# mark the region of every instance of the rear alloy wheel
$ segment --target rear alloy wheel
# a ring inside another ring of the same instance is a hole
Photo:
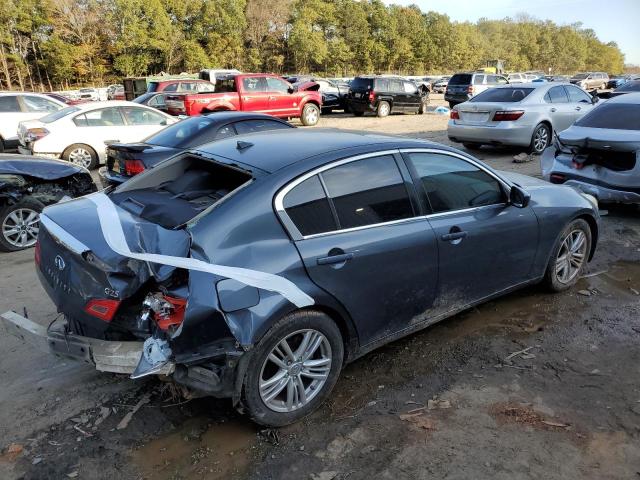
[[[532,138],[529,149],[529,153],[539,155],[549,146],[551,139],[551,130],[547,124],[541,123],[536,126],[533,133]]]
[[[381,101],[378,106],[377,109],[377,116],[381,118],[384,117],[388,116],[390,114],[391,108],[389,103],[385,101]]]
[[[313,411],[327,398],[336,382],[341,368],[343,357],[343,340],[337,325],[326,315],[320,312],[302,311],[286,316],[269,331],[253,352],[244,382],[243,401],[254,421],[263,425],[277,427],[289,424],[302,418]]]
[[[304,106],[301,117],[301,121],[304,126],[314,126],[318,123],[320,116],[320,109],[314,104],[309,103]]]
[[[578,280],[587,262],[591,246],[591,231],[589,226],[585,220],[581,219],[577,219],[570,223],[563,231],[552,253],[545,276],[545,281],[550,288],[557,292],[565,290],[574,285]]]
[[[0,250],[5,251],[16,251],[31,247],[36,243],[39,230],[39,215],[44,207],[43,204],[30,198],[23,198],[22,200],[12,205],[8,205],[0,209]]]
[[[63,152],[62,158],[74,164],[90,170],[96,168],[98,163],[97,153],[92,148],[87,145],[81,144],[73,144]]]

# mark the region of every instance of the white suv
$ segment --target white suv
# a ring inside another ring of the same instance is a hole
[[[23,121],[37,119],[51,113],[66,107],[64,103],[42,94],[18,92],[6,92],[0,94],[0,152],[11,149],[17,148],[19,143],[17,131],[19,123]]]

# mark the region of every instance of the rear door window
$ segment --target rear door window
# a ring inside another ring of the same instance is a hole
[[[243,89],[247,92],[253,93],[262,92],[267,92],[267,83],[265,77],[247,77],[242,79],[243,85]]]
[[[604,103],[591,111],[576,122],[576,126],[593,128],[597,128],[621,130],[632,130],[636,131],[640,130],[640,109],[637,104],[611,103]]]
[[[20,112],[21,109],[16,96],[14,95],[7,95],[5,96],[0,96],[0,112]]]
[[[592,104],[591,98],[588,94],[581,89],[577,87],[567,85],[563,87],[566,91],[569,98],[569,102],[574,103],[587,103]]]
[[[163,89],[163,92],[176,92],[178,88],[178,84],[176,83],[168,85]]]
[[[459,158],[448,155],[423,152],[416,152],[408,154],[428,197],[433,213],[439,213],[460,210],[489,205],[504,203],[506,199],[500,183],[494,177],[472,164]]]
[[[346,163],[328,170],[321,174],[327,188],[327,192],[333,203],[336,211],[340,228],[345,229],[365,226],[413,217],[413,212],[408,193],[393,155],[384,155]]]
[[[115,126],[121,126],[125,124],[118,107],[112,107],[114,108],[109,108],[94,110],[81,115],[76,116],[73,120],[76,125],[80,127],[92,127]]]
[[[122,107],[122,112],[126,120],[128,125],[158,125],[166,123],[167,119],[162,115],[149,109],[137,107]]]
[[[375,84],[375,90],[378,91],[383,92],[387,92],[391,91],[388,79],[376,79]]]
[[[317,175],[315,175],[299,184],[286,194],[283,200],[283,205],[287,214],[303,236],[312,235],[336,230],[337,226],[327,196]]]
[[[547,93],[544,98],[547,103],[566,103],[569,101],[564,89],[562,86],[557,86],[550,89]]]

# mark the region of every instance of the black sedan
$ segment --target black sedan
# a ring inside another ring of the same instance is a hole
[[[107,149],[107,156],[106,167],[101,168],[99,174],[103,186],[117,185],[127,180],[133,176],[182,151],[195,148],[213,141],[233,136],[269,130],[296,128],[287,122],[269,115],[254,113],[232,112],[216,112],[205,116],[196,116],[188,118],[170,126],[151,136],[139,143],[129,144],[113,143]]]
[[[636,79],[637,80],[630,80],[626,82],[612,91],[606,92],[598,93],[598,97],[605,99],[614,98],[618,96],[623,95],[634,92],[640,92],[640,80]]]
[[[381,345],[424,328],[468,308],[523,286],[544,282],[552,292],[572,288],[593,255],[598,237],[599,214],[593,200],[573,189],[529,177],[498,172],[460,150],[426,141],[342,131],[288,129],[227,139],[180,154],[114,189],[50,207],[44,211],[39,239],[41,255],[35,260],[42,285],[66,320],[50,327],[47,344],[56,352],[94,363],[99,370],[132,373],[133,378],[159,373],[203,394],[230,398],[261,425],[281,426],[305,417],[329,397],[344,365]],[[4,321],[28,325],[27,320],[11,312]]]
[[[60,201],[91,193],[97,190],[88,170],[65,161],[21,155],[0,154],[0,251],[17,251],[35,245],[39,229],[39,216],[44,207]]]

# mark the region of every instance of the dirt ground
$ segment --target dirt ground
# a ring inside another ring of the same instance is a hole
[[[329,402],[303,422],[278,430],[262,430],[231,408],[230,402],[211,399],[183,400],[170,385],[155,379],[134,382],[123,376],[96,373],[89,366],[55,358],[3,333],[0,337],[0,473],[2,479],[251,479],[297,480],[380,479],[640,479],[640,216],[635,208],[610,208],[603,218],[600,244],[595,258],[575,289],[554,296],[537,287],[528,288],[464,313],[373,352],[346,367]],[[29,317],[45,325],[55,317],[55,309],[36,280],[32,251],[0,255],[0,311],[26,309]],[[446,142],[446,118],[432,114],[358,118],[337,114],[324,117],[320,126],[385,132]],[[487,149],[477,155],[495,168],[536,175],[540,170],[537,161],[514,165],[511,158],[519,151]],[[135,411],[128,425],[125,417]]]

